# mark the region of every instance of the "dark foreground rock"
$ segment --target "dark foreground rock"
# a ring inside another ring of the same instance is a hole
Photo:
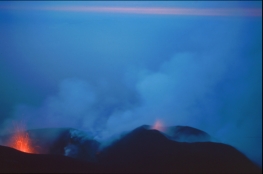
[[[62,130],[60,136],[48,146],[53,154],[32,154],[24,153],[9,147],[4,146],[0,146],[0,172],[15,172],[19,173],[38,172],[81,173],[113,173],[111,172],[125,173],[129,172],[134,173],[161,173],[249,173],[261,173],[261,169],[253,163],[243,154],[231,146],[222,143],[206,142],[195,142],[193,143],[173,141],[159,131],[149,129],[149,126],[141,126],[127,134],[106,148],[99,152],[92,152],[96,158],[92,160],[79,160],[85,157],[78,158],[74,158],[63,156],[65,147],[68,147],[68,141],[77,146],[78,142],[82,141],[81,145],[78,149],[83,149],[83,145],[95,148],[90,145],[95,143],[82,138],[80,140],[70,134],[66,130]],[[78,154],[89,154],[89,150],[79,150]],[[45,137],[45,142],[47,142],[48,137]],[[181,128],[178,130],[186,130]]]
[[[34,154],[24,153],[9,147],[4,146],[0,146],[0,173],[8,173],[12,172],[21,173],[34,173],[39,172],[48,173],[81,173],[95,173],[106,172],[101,169],[103,168],[98,167],[98,164],[90,163],[85,162],[68,157],[59,155],[41,154]]]
[[[99,157],[101,163],[106,166],[110,166],[122,172],[145,172],[158,173],[162,172],[183,173],[191,172],[192,173],[260,173],[261,169],[251,162],[248,158],[233,147],[225,144],[209,142],[187,143],[178,142],[167,139],[163,134],[156,130],[152,130],[148,129],[148,126],[141,126],[128,134],[104,150]]]

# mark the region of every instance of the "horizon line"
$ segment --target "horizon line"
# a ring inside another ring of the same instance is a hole
[[[56,6],[34,7],[24,7],[4,6],[0,6],[0,9],[15,10],[32,10],[51,11],[74,12],[100,13],[110,13],[131,14],[154,15],[164,15],[181,16],[179,15],[186,16],[243,16],[262,17],[262,8],[188,8],[166,7],[116,7],[94,6]]]

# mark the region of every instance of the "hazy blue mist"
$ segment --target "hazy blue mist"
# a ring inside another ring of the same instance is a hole
[[[143,124],[152,125],[158,118],[167,126],[178,125],[185,125],[194,127],[205,131],[222,142],[232,145],[240,150],[261,165],[262,161],[262,17],[244,16],[201,16],[155,15],[57,11],[9,9],[0,8],[0,119],[1,133],[12,130],[12,121],[23,121],[28,128],[61,127],[71,127],[91,132],[102,140],[117,133],[130,130]],[[262,2],[141,2],[119,2],[114,2],[43,2],[0,2],[0,7],[6,6],[13,7],[25,5],[29,7],[68,5],[108,6],[175,7],[212,8],[217,7],[227,8],[232,7],[244,8],[249,7],[262,8]]]

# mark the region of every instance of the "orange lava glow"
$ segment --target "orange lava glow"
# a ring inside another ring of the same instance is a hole
[[[158,119],[152,127],[152,129],[159,130],[160,131],[164,131],[164,127],[163,123],[159,120]]]
[[[23,128],[23,127],[19,126],[21,127],[17,127],[17,129],[14,134],[11,138],[8,144],[8,146],[16,149],[23,152],[30,153],[36,153],[33,147],[32,148],[32,143],[30,139],[29,135]]]

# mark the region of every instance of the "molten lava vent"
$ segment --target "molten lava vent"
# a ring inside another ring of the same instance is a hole
[[[7,146],[11,147],[23,152],[30,153],[37,153],[35,149],[33,147],[32,142],[30,138],[28,133],[26,132],[24,127],[21,125],[17,126],[16,125],[16,129],[14,133],[11,137],[7,144]]]
[[[162,132],[165,130],[163,122],[159,120],[158,119],[152,127],[152,129],[158,130]]]

